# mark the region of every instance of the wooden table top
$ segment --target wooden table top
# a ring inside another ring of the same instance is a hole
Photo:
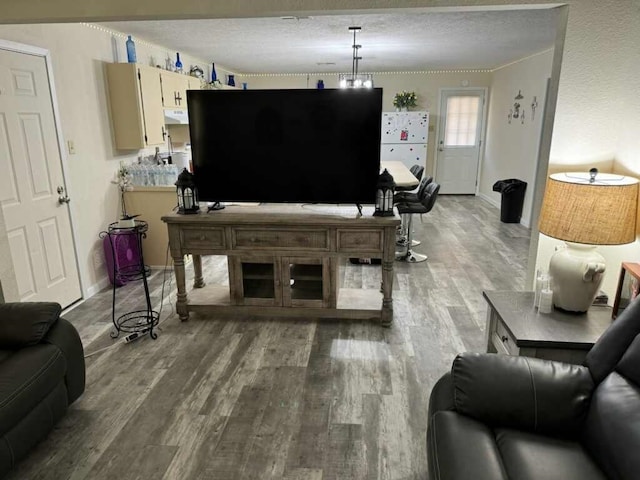
[[[418,186],[419,182],[418,180],[405,165],[402,161],[381,161],[381,172],[385,169],[392,175],[397,186],[409,188],[414,188]]]
[[[362,216],[355,205],[311,204],[275,204],[265,203],[258,206],[253,204],[243,205],[238,204],[208,213],[206,207],[202,206],[198,214],[183,215],[173,211],[160,218],[167,223],[213,223],[246,224],[254,223],[280,225],[293,223],[297,225],[316,225],[320,223],[324,225],[355,226],[394,226],[400,223],[400,217],[396,214],[386,217],[379,217],[373,216],[374,207],[370,205],[363,206]]]
[[[598,339],[611,323],[611,307],[603,306],[592,306],[585,314],[574,314],[555,309],[549,314],[541,314],[533,307],[535,292],[493,291],[486,291],[482,293],[488,303],[503,321],[504,325],[514,338],[518,347],[557,347],[581,349],[590,348]]]

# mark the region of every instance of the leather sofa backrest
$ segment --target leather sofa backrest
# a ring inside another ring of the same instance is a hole
[[[634,302],[631,307],[627,308],[608,331],[600,346],[600,351],[591,357],[598,371],[604,370],[615,357],[620,357],[614,368],[597,387],[592,398],[583,433],[583,444],[609,478],[628,480],[640,478],[640,401],[640,334],[634,334],[640,322],[640,302]],[[603,346],[609,347],[610,351],[602,351]],[[624,334],[628,335],[623,341]]]
[[[585,364],[589,369],[596,384],[601,382],[612,372],[627,350],[636,336],[640,333],[640,301],[635,301],[621,313],[595,344],[586,357]]]

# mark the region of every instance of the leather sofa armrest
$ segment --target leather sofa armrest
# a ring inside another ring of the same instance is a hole
[[[69,405],[73,402],[84,392],[85,386],[85,367],[84,352],[81,340],[77,331],[73,325],[62,317],[58,321],[49,331],[42,341],[57,346],[65,357],[67,366],[65,377]]]
[[[430,419],[437,411],[455,411],[453,388],[453,384],[451,372],[446,372],[436,383],[433,388],[429,397],[428,415]]]
[[[26,302],[24,303],[8,303],[0,304],[0,348],[15,349],[38,344],[43,338],[52,326],[58,319],[61,312],[61,307],[58,303],[46,302]]]
[[[495,427],[514,428],[558,436],[574,436],[578,434],[586,416],[594,385],[590,372],[586,367],[532,358],[492,354],[464,353],[454,359],[452,371],[454,402],[457,411]]]

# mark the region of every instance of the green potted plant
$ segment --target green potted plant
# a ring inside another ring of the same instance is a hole
[[[396,93],[394,97],[393,104],[399,111],[406,111],[410,108],[417,106],[417,96],[415,92],[404,91]]]

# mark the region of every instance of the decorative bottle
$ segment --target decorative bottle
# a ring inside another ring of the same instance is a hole
[[[129,35],[126,44],[128,63],[136,63],[137,60],[136,57],[135,43],[132,39],[131,35]]]
[[[228,83],[227,81],[228,86],[235,86],[235,79],[233,74],[228,74]]]
[[[215,83],[217,80],[217,76],[215,68],[215,63],[212,63],[211,78],[211,83]]]
[[[179,52],[177,52],[176,55],[176,60],[175,65],[176,71],[182,73],[183,69],[183,66],[181,61],[180,58]]]

